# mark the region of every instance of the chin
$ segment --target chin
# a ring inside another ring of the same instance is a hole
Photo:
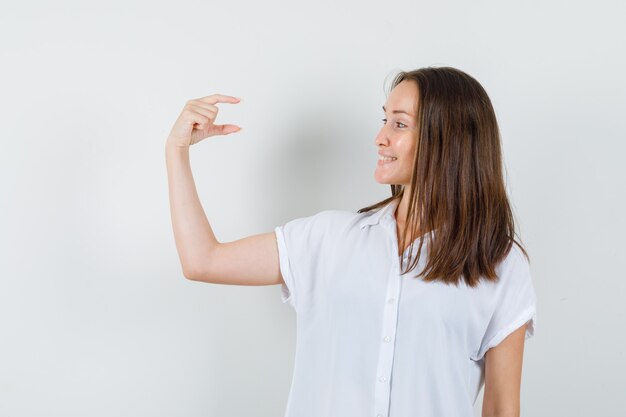
[[[388,184],[388,182],[383,178],[384,179],[379,178],[377,174],[375,172],[374,177],[375,181],[380,184]]]
[[[405,182],[403,181],[402,181],[397,178],[389,177],[385,177],[381,178],[377,173],[374,173],[374,178],[377,183],[384,185],[407,185],[403,183]]]
[[[380,184],[383,185],[390,185],[397,184],[397,182],[392,180],[386,179],[380,179],[376,177],[375,176],[375,181]]]

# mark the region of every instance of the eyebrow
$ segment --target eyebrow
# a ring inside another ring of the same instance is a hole
[[[409,116],[410,117],[415,117],[406,111],[404,110],[393,110],[392,113],[395,114],[399,113],[403,113]],[[382,108],[384,112],[385,111],[386,112],[385,106],[383,104]]]

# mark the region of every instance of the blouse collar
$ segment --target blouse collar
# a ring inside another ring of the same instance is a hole
[[[394,199],[387,204],[376,211],[370,214],[365,218],[360,227],[362,231],[365,226],[370,226],[378,224],[382,222],[386,227],[396,222],[395,221],[394,212],[399,202],[399,199]]]

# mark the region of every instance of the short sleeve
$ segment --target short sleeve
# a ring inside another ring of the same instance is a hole
[[[488,349],[496,346],[515,330],[528,323],[525,333],[525,339],[533,337],[536,326],[536,311],[537,299],[533,284],[528,261],[520,250],[514,244],[499,270],[499,281],[495,284],[498,289],[494,292],[496,299],[494,308],[478,351],[471,359],[477,361],[483,358]]]
[[[324,264],[323,250],[328,243],[328,232],[330,211],[324,211],[311,216],[294,219],[281,226],[275,227],[275,232],[278,250],[280,271],[284,281],[280,290],[281,301],[290,305],[297,311],[310,302],[321,282],[317,279]]]

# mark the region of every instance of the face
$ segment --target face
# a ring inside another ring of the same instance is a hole
[[[417,84],[413,81],[405,80],[396,86],[390,93],[383,109],[385,117],[383,121],[384,124],[376,137],[375,143],[378,148],[379,158],[374,176],[377,182],[383,184],[392,184],[409,186],[414,163],[414,155],[418,137],[416,113],[416,106],[418,98],[418,91]],[[385,159],[380,155],[391,156],[397,159],[391,160]]]

